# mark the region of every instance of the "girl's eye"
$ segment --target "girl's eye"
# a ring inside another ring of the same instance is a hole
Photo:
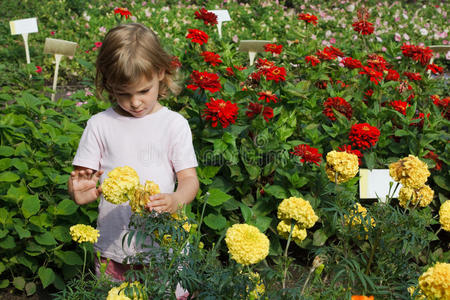
[[[144,94],[146,93],[149,92],[149,89],[145,89],[147,90],[143,90],[139,93]]]

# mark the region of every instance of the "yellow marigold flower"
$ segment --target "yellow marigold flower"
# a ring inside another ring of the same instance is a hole
[[[450,200],[446,200],[441,206],[439,211],[440,221],[442,229],[446,231],[450,231]]]
[[[427,164],[423,162],[418,158],[412,155],[408,155],[410,156],[403,158],[396,162],[389,165],[389,171],[390,175],[395,181],[399,182],[404,186],[412,188],[419,188],[423,186],[427,180],[430,175]]]
[[[249,277],[256,286],[254,290],[249,293],[249,299],[252,300],[261,299],[265,292],[265,286],[263,282],[260,277],[259,273],[253,272],[251,272]]]
[[[181,217],[178,213],[174,213],[170,215],[176,220],[187,220],[187,216],[185,216]],[[190,232],[191,226],[192,225],[187,222],[185,222],[182,226],[183,228],[186,232]]]
[[[126,166],[124,167],[118,167],[114,169],[108,173],[108,178],[105,179],[102,184],[102,189],[104,197],[106,200],[114,204],[120,204],[128,201],[129,197],[133,197],[135,188],[139,185],[139,178],[137,172],[131,167]]]
[[[277,230],[281,237],[288,239],[291,228],[291,220],[283,220],[277,225]],[[301,242],[306,238],[307,234],[306,229],[302,228],[301,228],[296,224],[295,223],[293,230],[291,239],[295,241],[300,243]]]
[[[425,207],[430,204],[433,199],[434,191],[427,185],[425,185],[420,188],[415,189],[408,187],[402,187],[399,192],[399,198],[398,196],[400,206],[405,207],[410,200],[410,206],[414,206],[418,205],[422,207]]]
[[[268,238],[265,234],[261,233],[257,227],[246,224],[235,224],[227,230],[225,240],[226,243],[232,258],[239,264],[244,265],[256,264],[262,260],[268,255],[270,243]]]
[[[359,168],[358,157],[354,154],[344,152],[330,151],[326,157],[326,172],[328,177],[330,181],[335,182],[337,178],[337,184],[345,182],[355,177],[358,172]]]
[[[145,208],[145,206],[149,200],[149,197],[160,193],[160,190],[158,184],[157,184],[152,181],[146,180],[145,184],[141,185],[139,184],[136,188],[134,192],[134,196],[130,197],[130,201],[129,203],[131,207],[131,210],[135,213],[142,214],[142,213]]]
[[[365,219],[367,215],[367,209],[363,207],[360,203],[356,203],[352,209],[349,216],[345,215],[344,218],[347,225],[351,223],[352,227],[360,224],[365,224]],[[375,222],[373,218],[370,219],[370,224],[371,226],[375,226]],[[369,230],[364,226],[365,232]]]
[[[70,227],[70,233],[73,240],[79,243],[85,242],[96,243],[100,235],[98,230],[88,225],[81,224],[77,224]]]
[[[420,289],[424,295],[426,295],[427,299],[444,299],[446,300],[450,299],[450,263],[441,263],[437,262],[433,267],[428,268],[426,272],[422,274],[419,278],[419,285]]]
[[[418,294],[412,299],[419,300],[426,299],[426,297],[420,293],[420,288]],[[410,294],[410,295],[412,298],[416,289],[416,287],[415,286],[411,286],[407,289]]]
[[[277,215],[279,219],[291,219],[295,220],[300,227],[305,228],[311,228],[315,223],[318,219],[318,217],[315,213],[309,202],[301,198],[294,197],[290,197],[282,201],[278,207]]]
[[[125,296],[124,292],[118,287],[113,287],[115,288],[111,288],[106,299],[107,300],[131,300],[129,297]]]

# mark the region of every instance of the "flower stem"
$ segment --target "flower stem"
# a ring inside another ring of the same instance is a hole
[[[371,265],[373,261],[374,256],[376,248],[378,247],[379,239],[379,235],[377,234],[375,242],[371,250],[371,252],[368,264],[367,265],[365,273],[367,275],[369,274]]]
[[[86,260],[87,253],[85,245],[83,244],[82,246],[84,253],[83,267],[82,276],[82,281],[84,281],[85,272]]]
[[[306,287],[308,283],[310,278],[313,271],[313,269],[311,270],[310,271],[304,284],[300,295],[301,296],[303,295]]]
[[[290,244],[293,231],[295,224],[295,223],[291,221],[291,226],[290,231],[287,242],[284,255],[285,261],[284,271],[283,275],[282,286],[284,290],[286,287],[286,281],[288,266],[288,249]]]

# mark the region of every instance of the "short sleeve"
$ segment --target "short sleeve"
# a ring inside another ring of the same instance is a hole
[[[176,125],[173,132],[173,137],[170,143],[170,159],[175,172],[178,172],[184,169],[191,168],[199,166],[198,165],[193,145],[191,129],[190,130],[189,124],[186,119],[182,118],[179,123],[177,127]]]
[[[101,141],[98,133],[98,129],[96,129],[91,120],[89,120],[80,140],[76,154],[72,164],[78,166],[89,168],[95,170],[100,170],[100,163],[102,150]]]

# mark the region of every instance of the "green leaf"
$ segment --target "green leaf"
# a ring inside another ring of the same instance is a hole
[[[56,210],[56,214],[61,215],[70,215],[76,212],[78,208],[78,205],[75,204],[74,201],[67,199],[65,199],[58,203]]]
[[[16,245],[15,241],[13,237],[9,235],[1,241],[0,242],[0,247],[4,249],[11,249],[15,247]]]
[[[375,168],[375,164],[376,156],[375,152],[371,152],[369,153],[364,155],[364,158],[367,168],[371,170]]]
[[[284,199],[288,197],[286,190],[282,187],[278,185],[271,185],[269,186],[264,188],[264,191],[270,195],[271,195],[279,199]]]
[[[5,280],[1,280],[0,283],[0,289],[1,289],[5,288],[9,286],[9,280],[7,279],[3,279]]]
[[[34,236],[34,239],[40,244],[49,246],[57,244],[56,240],[50,232],[45,232],[45,233],[38,235]]]
[[[225,193],[218,189],[214,188],[208,190],[209,194],[208,203],[212,206],[216,206],[220,205],[225,202],[231,198],[231,196]]]
[[[260,216],[258,217],[257,217],[254,223],[254,224],[261,232],[265,232],[269,227],[272,221],[272,218],[270,217],[264,216]]]
[[[23,291],[23,290],[25,286],[25,280],[24,278],[20,276],[21,277],[14,277],[13,282],[14,287],[22,291]]]
[[[0,171],[6,170],[7,169],[12,166],[12,160],[9,158],[2,158],[4,159],[0,159]]]
[[[6,172],[4,172],[0,173],[0,182],[14,182],[20,179],[20,177],[16,174],[12,172],[8,171]]]
[[[18,263],[19,263],[25,266],[29,269],[34,273],[39,266],[39,265],[38,261],[34,258],[25,254],[20,254],[16,256]]]
[[[58,240],[62,242],[70,242],[72,239],[68,228],[64,226],[56,226],[52,228],[52,230],[53,236]]]
[[[320,230],[315,231],[313,237],[313,245],[316,246],[323,246],[328,238],[328,237],[322,229],[318,229]]]
[[[36,284],[33,282],[29,282],[25,284],[25,287],[26,295],[29,296],[33,295],[36,291]]]
[[[222,229],[226,227],[226,218],[221,215],[217,215],[210,213],[212,214],[208,214],[204,219],[204,223],[209,227],[213,229],[218,230]]]
[[[440,187],[448,191],[450,191],[450,186],[449,188],[447,180],[442,176],[438,175],[437,175],[432,177],[434,178],[433,179],[436,184]]]
[[[14,227],[19,236],[20,239],[27,238],[29,238],[31,235],[30,231],[26,229],[19,225],[15,224]]]
[[[243,217],[245,221],[245,222],[249,222],[249,221],[253,215],[253,213],[251,209],[246,205],[242,203],[240,203],[240,209]]]
[[[45,288],[52,283],[55,279],[55,274],[52,269],[43,267],[40,267],[38,271],[38,274],[43,286],[43,288]]]
[[[308,178],[304,177],[301,177],[297,174],[299,173],[295,173],[291,176],[290,176],[289,180],[294,187],[296,188],[300,188],[304,186],[304,185],[308,183]]]
[[[411,134],[407,131],[402,129],[399,129],[395,131],[395,136],[399,137],[406,136],[410,135]]]
[[[37,194],[33,195],[31,195],[24,198],[21,209],[24,216],[24,217],[28,219],[31,216],[37,213],[40,209],[40,202],[39,198]]]
[[[6,269],[5,265],[1,262],[0,263],[0,274],[3,273]]]
[[[28,189],[23,185],[22,184],[17,187],[13,185],[10,186],[7,193],[7,197],[14,200],[14,202],[18,203],[24,199],[25,197],[30,196],[28,193]]]
[[[7,229],[4,229],[0,230],[0,239],[4,238],[9,232]]]
[[[76,252],[72,251],[58,251],[54,253],[66,264],[69,265],[83,265],[83,261],[82,259]]]
[[[249,178],[250,180],[254,180],[259,176],[261,172],[261,168],[260,167],[256,165],[248,164],[244,163],[244,165],[246,169],[249,174]]]
[[[8,157],[13,155],[15,151],[13,150],[15,149],[9,146],[0,146],[0,156],[4,156]]]

